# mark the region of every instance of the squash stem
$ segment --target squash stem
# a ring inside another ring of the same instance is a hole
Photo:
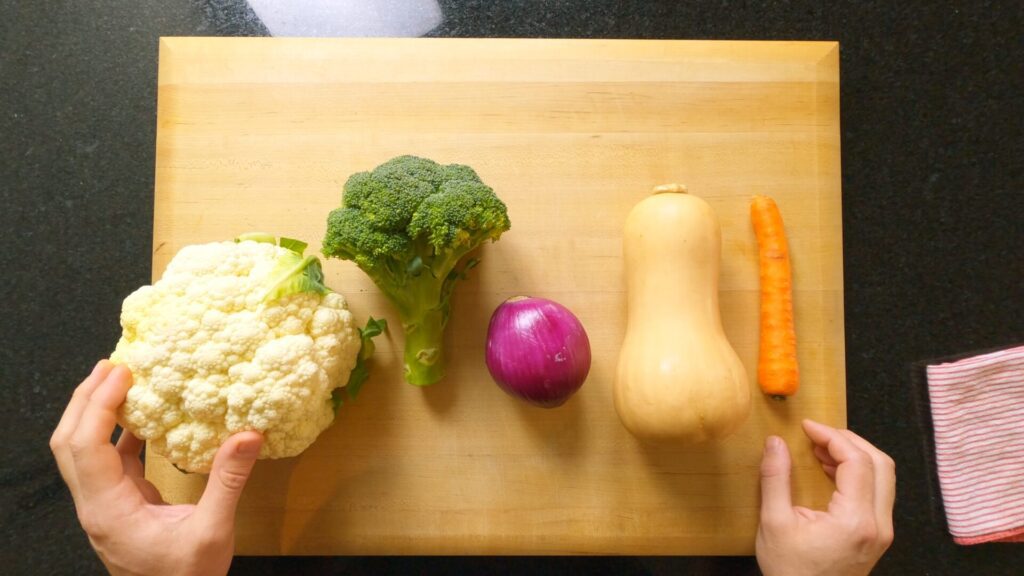
[[[666,193],[679,193],[686,194],[688,191],[685,185],[680,184],[676,183],[672,183],[668,184],[665,184],[654,187],[652,192],[653,194]]]

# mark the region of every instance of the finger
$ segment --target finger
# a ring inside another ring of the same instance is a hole
[[[872,457],[875,476],[875,513],[879,528],[891,534],[893,530],[892,521],[892,513],[895,497],[895,463],[889,456],[852,431],[844,430],[843,433],[856,445]]]
[[[115,366],[92,394],[82,415],[78,426],[71,436],[70,445],[79,486],[83,494],[100,492],[113,486],[123,478],[124,472],[120,454],[109,441],[116,425],[116,409],[123,402],[132,382],[130,371],[125,366]]]
[[[131,478],[137,487],[141,495],[148,503],[158,505],[166,504],[158,490],[155,486],[143,477],[138,476]]]
[[[123,456],[128,456],[138,458],[145,444],[144,441],[138,438],[128,430],[123,430],[116,445],[117,451]]]
[[[95,366],[89,376],[76,387],[51,438],[51,448],[55,442],[66,442],[75,429],[92,393],[107,376],[112,369],[114,365],[107,360],[100,360]]]
[[[259,452],[263,439],[259,433],[250,431],[233,435],[220,448],[216,454],[206,488],[197,506],[197,512],[207,521],[219,526],[229,527],[233,526],[236,507]]]
[[[830,465],[822,464],[822,469],[831,480],[835,481],[835,477],[837,468],[836,466]]]
[[[119,365],[113,368],[104,380],[91,395],[72,437],[80,442],[86,442],[92,445],[109,446],[111,436],[117,423],[117,409],[124,401],[128,391],[132,384],[132,378],[131,373],[127,367]]]
[[[837,462],[835,474],[836,488],[840,495],[847,497],[856,503],[873,507],[875,481],[872,458],[838,430],[805,418],[803,422],[804,432],[817,445],[826,447],[830,456]]]
[[[131,476],[140,477],[144,475],[144,468],[140,456],[141,451],[145,444],[144,441],[136,437],[129,430],[123,430],[116,444],[116,449],[120,455],[125,473]]]
[[[823,513],[819,511],[808,508],[801,506],[794,506],[793,510],[796,515],[800,516],[809,520],[815,520],[820,517]]]
[[[75,471],[74,462],[68,445],[71,434],[77,426],[82,412],[96,387],[106,378],[113,366],[108,360],[100,360],[86,379],[77,386],[50,440],[50,446],[60,472],[72,495],[73,499],[77,499],[79,493],[77,475]]]
[[[788,448],[783,440],[777,436],[769,436],[766,440],[760,469],[762,502],[761,503],[761,521],[778,522],[784,520],[792,515],[791,488],[790,484],[791,464],[791,459]]]
[[[828,452],[827,448],[823,446],[814,445],[813,452],[817,459],[824,465],[828,465],[835,468],[838,464]]]

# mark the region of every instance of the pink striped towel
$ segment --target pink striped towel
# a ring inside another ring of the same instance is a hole
[[[935,438],[936,458],[941,490],[949,528],[955,542],[964,545],[995,541],[1008,542],[1024,542],[1024,345],[949,363],[927,366],[927,377]]]

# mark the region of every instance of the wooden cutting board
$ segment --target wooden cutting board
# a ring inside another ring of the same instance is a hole
[[[834,43],[591,40],[271,39],[164,38],[160,47],[153,270],[157,278],[173,254],[185,244],[227,239],[254,229],[307,240],[317,252],[328,212],[337,205],[347,176],[405,153],[472,165],[508,204],[513,229],[482,251],[482,264],[457,291],[447,338],[450,362],[445,380],[424,390],[402,382],[400,332],[379,343],[372,377],[356,402],[343,408],[335,424],[300,458],[259,462],[238,510],[238,554],[751,554],[758,518],[758,468],[764,436],[780,433],[793,447],[795,502],[820,508],[833,488],[817,464],[798,424],[804,416],[845,426],[845,392],[838,77],[838,46]],[[611,399],[612,378],[625,322],[621,229],[628,210],[657,184],[681,182],[713,205],[722,223],[721,305],[726,332],[752,377],[753,413],[739,432],[721,443],[675,448],[644,448],[620,426]],[[519,293],[556,299],[576,312],[590,333],[594,361],[588,382],[564,407],[549,410],[530,407],[505,395],[490,379],[482,357],[489,314],[506,298]],[[748,198],[757,193],[775,196],[787,221],[794,264],[796,313],[803,386],[798,396],[780,404],[761,396],[754,381],[758,338],[758,283],[755,241],[748,218]],[[400,325],[391,306],[353,263],[331,260],[323,266],[330,286],[345,294],[361,322],[371,313]],[[151,453],[146,473],[171,502],[196,501],[206,478],[182,474]]]

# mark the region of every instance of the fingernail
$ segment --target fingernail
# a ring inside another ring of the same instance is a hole
[[[768,453],[773,453],[778,452],[781,448],[782,444],[782,440],[777,436],[772,435],[767,437],[765,444],[765,451]]]
[[[130,370],[126,365],[120,364],[115,364],[106,378],[109,380],[112,379],[118,379],[130,384],[133,380],[133,376]]]
[[[257,440],[247,440],[239,443],[236,449],[236,454],[244,458],[257,458],[261,446],[261,442]]]

